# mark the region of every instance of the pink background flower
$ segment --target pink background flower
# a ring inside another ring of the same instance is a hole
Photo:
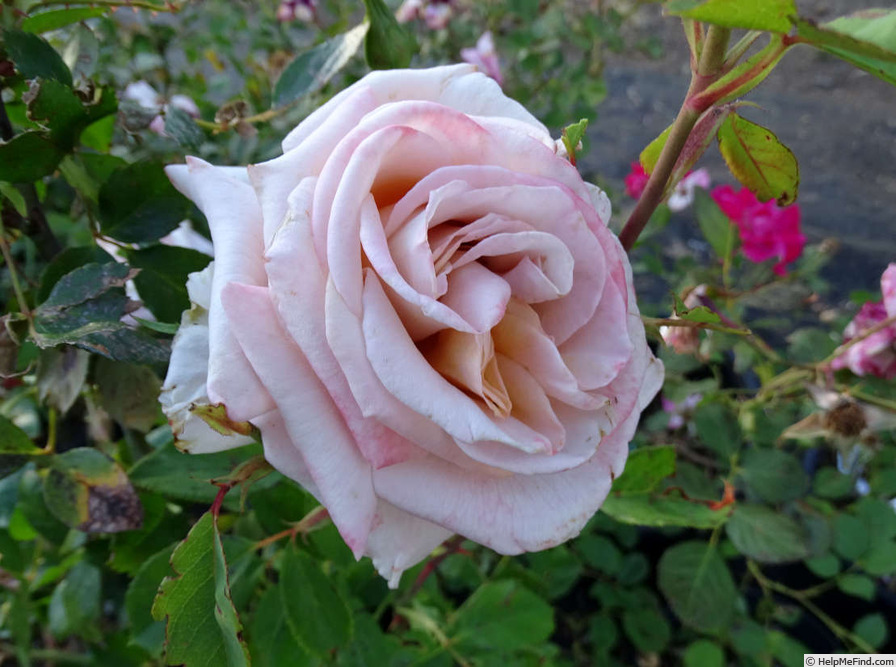
[[[721,209],[738,228],[743,254],[750,260],[757,263],[776,258],[774,272],[778,275],[786,275],[786,265],[799,257],[806,240],[800,229],[800,208],[795,204],[785,207],[780,207],[773,201],[761,202],[745,187],[737,191],[728,184],[714,188],[711,195]]]
[[[896,324],[891,324],[851,346],[839,357],[833,361],[832,368],[837,369],[848,368],[861,377],[866,374],[888,379],[896,378]],[[848,342],[863,332],[891,317],[896,316],[896,263],[891,263],[884,272],[881,279],[883,297],[882,301],[865,303],[854,318],[844,330],[844,342]]]

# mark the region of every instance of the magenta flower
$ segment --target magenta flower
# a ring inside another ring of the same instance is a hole
[[[461,58],[465,61],[475,66],[481,71],[496,81],[499,85],[503,85],[503,78],[498,57],[491,32],[487,31],[481,35],[476,44],[475,48],[466,48],[461,50]]]
[[[283,0],[279,6],[276,15],[279,22],[290,22],[294,20],[298,20],[307,23],[311,22],[315,19],[317,0]]]
[[[626,192],[628,196],[636,200],[640,198],[644,190],[649,179],[649,176],[639,161],[631,162],[631,172],[626,176],[624,180]]]
[[[736,191],[728,184],[714,189],[711,195],[721,209],[738,228],[744,255],[751,261],[759,263],[773,258],[778,260],[774,266],[774,272],[778,275],[786,275],[785,265],[799,258],[806,240],[800,230],[800,210],[796,204],[780,208],[774,201],[762,203],[746,188]]]
[[[871,375],[887,379],[896,378],[896,323],[892,323],[852,345],[841,355],[832,362],[832,369],[850,368],[858,376]],[[882,301],[865,303],[854,318],[844,330],[844,342],[848,342],[860,334],[892,317],[896,317],[896,263],[891,263],[884,272],[881,279],[883,297]]]
[[[420,18],[424,20],[429,29],[438,30],[446,28],[454,12],[454,0],[405,0],[396,12],[396,18],[399,23],[405,23]]]

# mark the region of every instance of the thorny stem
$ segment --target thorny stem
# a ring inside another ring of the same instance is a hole
[[[325,507],[319,506],[313,510],[298,522],[294,524],[289,528],[256,542],[253,546],[253,550],[260,550],[286,537],[293,539],[298,535],[308,533],[329,517],[329,513]]]
[[[0,251],[7,266],[12,286],[18,305],[20,312],[30,319],[30,310],[26,299],[22,290],[15,264],[11,254],[10,249],[5,237],[5,228],[0,221]]]
[[[244,118],[230,120],[225,122],[216,122],[196,119],[196,124],[205,129],[211,130],[215,133],[223,132],[241,123],[246,124],[252,124],[266,122],[282,115],[292,108],[288,105],[275,108]]]
[[[697,68],[693,73],[690,85],[684,100],[644,191],[619,236],[621,244],[626,251],[630,250],[648,222],[650,217],[663,198],[669,178],[690,134],[703,111],[692,107],[690,100],[708,86],[721,71],[731,30],[717,26],[711,26],[708,31]]]
[[[842,641],[851,642],[855,647],[868,654],[875,654],[876,650],[861,637],[843,627],[819,608],[811,601],[810,597],[816,594],[810,589],[803,591],[797,591],[766,577],[753,560],[747,559],[747,565],[750,572],[762,588],[767,591],[773,591],[796,600],[828,627],[830,631]],[[812,591],[811,595],[806,594]]]

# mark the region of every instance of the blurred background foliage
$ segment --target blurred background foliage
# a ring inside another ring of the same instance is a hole
[[[828,368],[844,327],[861,304],[881,298],[876,285],[856,285],[851,302],[830,304],[821,270],[831,253],[830,245],[809,245],[784,278],[742,257],[732,223],[705,192],[697,191],[686,231],[689,251],[670,257],[664,250],[669,209],[662,205],[632,258],[652,339],[668,370],[662,396],[644,416],[625,475],[578,539],[545,552],[505,558],[457,537],[388,590],[367,559],[357,563],[309,494],[259,462],[259,444],[220,454],[188,456],[177,452],[156,401],[172,334],[188,301],[184,279],[209,261],[200,244],[186,249],[171,235],[185,218],[207,236],[203,216],[169,186],[161,167],[189,153],[220,164],[243,164],[276,156],[283,135],[322,100],[367,72],[356,38],[345,35],[365,17],[357,2],[158,2],[72,4],[8,1],[2,5],[0,180],[3,264],[0,287],[5,306],[0,346],[0,662],[23,665],[231,664],[380,666],[679,665],[690,667],[801,665],[803,652],[895,652],[891,631],[896,614],[896,444],[893,437],[894,383]],[[414,67],[455,61],[490,30],[507,91],[556,131],[580,118],[599,119],[607,53],[663,55],[658,36],[632,36],[627,23],[656,3],[616,0],[422,2],[406,24],[383,27],[393,44],[404,40]],[[695,325],[675,347],[661,329],[673,317]],[[308,75],[334,54],[339,63],[322,78]],[[208,507],[230,486],[215,525]],[[442,26],[427,6],[450,13]],[[619,193],[616,210],[632,205]]]

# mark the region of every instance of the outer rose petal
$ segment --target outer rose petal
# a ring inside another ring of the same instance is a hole
[[[235,434],[227,436],[218,433],[191,411],[192,407],[210,404],[206,390],[209,352],[208,309],[210,301],[213,266],[212,262],[205,270],[189,275],[187,286],[190,299],[194,305],[191,310],[184,311],[178,331],[174,338],[168,372],[161,390],[160,402],[171,424],[177,447],[187,452],[199,454],[220,451],[237,447],[253,442],[251,437]]]
[[[289,436],[305,464],[333,521],[348,546],[359,559],[364,553],[376,506],[370,475],[370,466],[361,456],[351,435],[330,396],[299,349],[283,331],[267,289],[231,283],[223,291],[222,302],[234,334],[279,409]]]

